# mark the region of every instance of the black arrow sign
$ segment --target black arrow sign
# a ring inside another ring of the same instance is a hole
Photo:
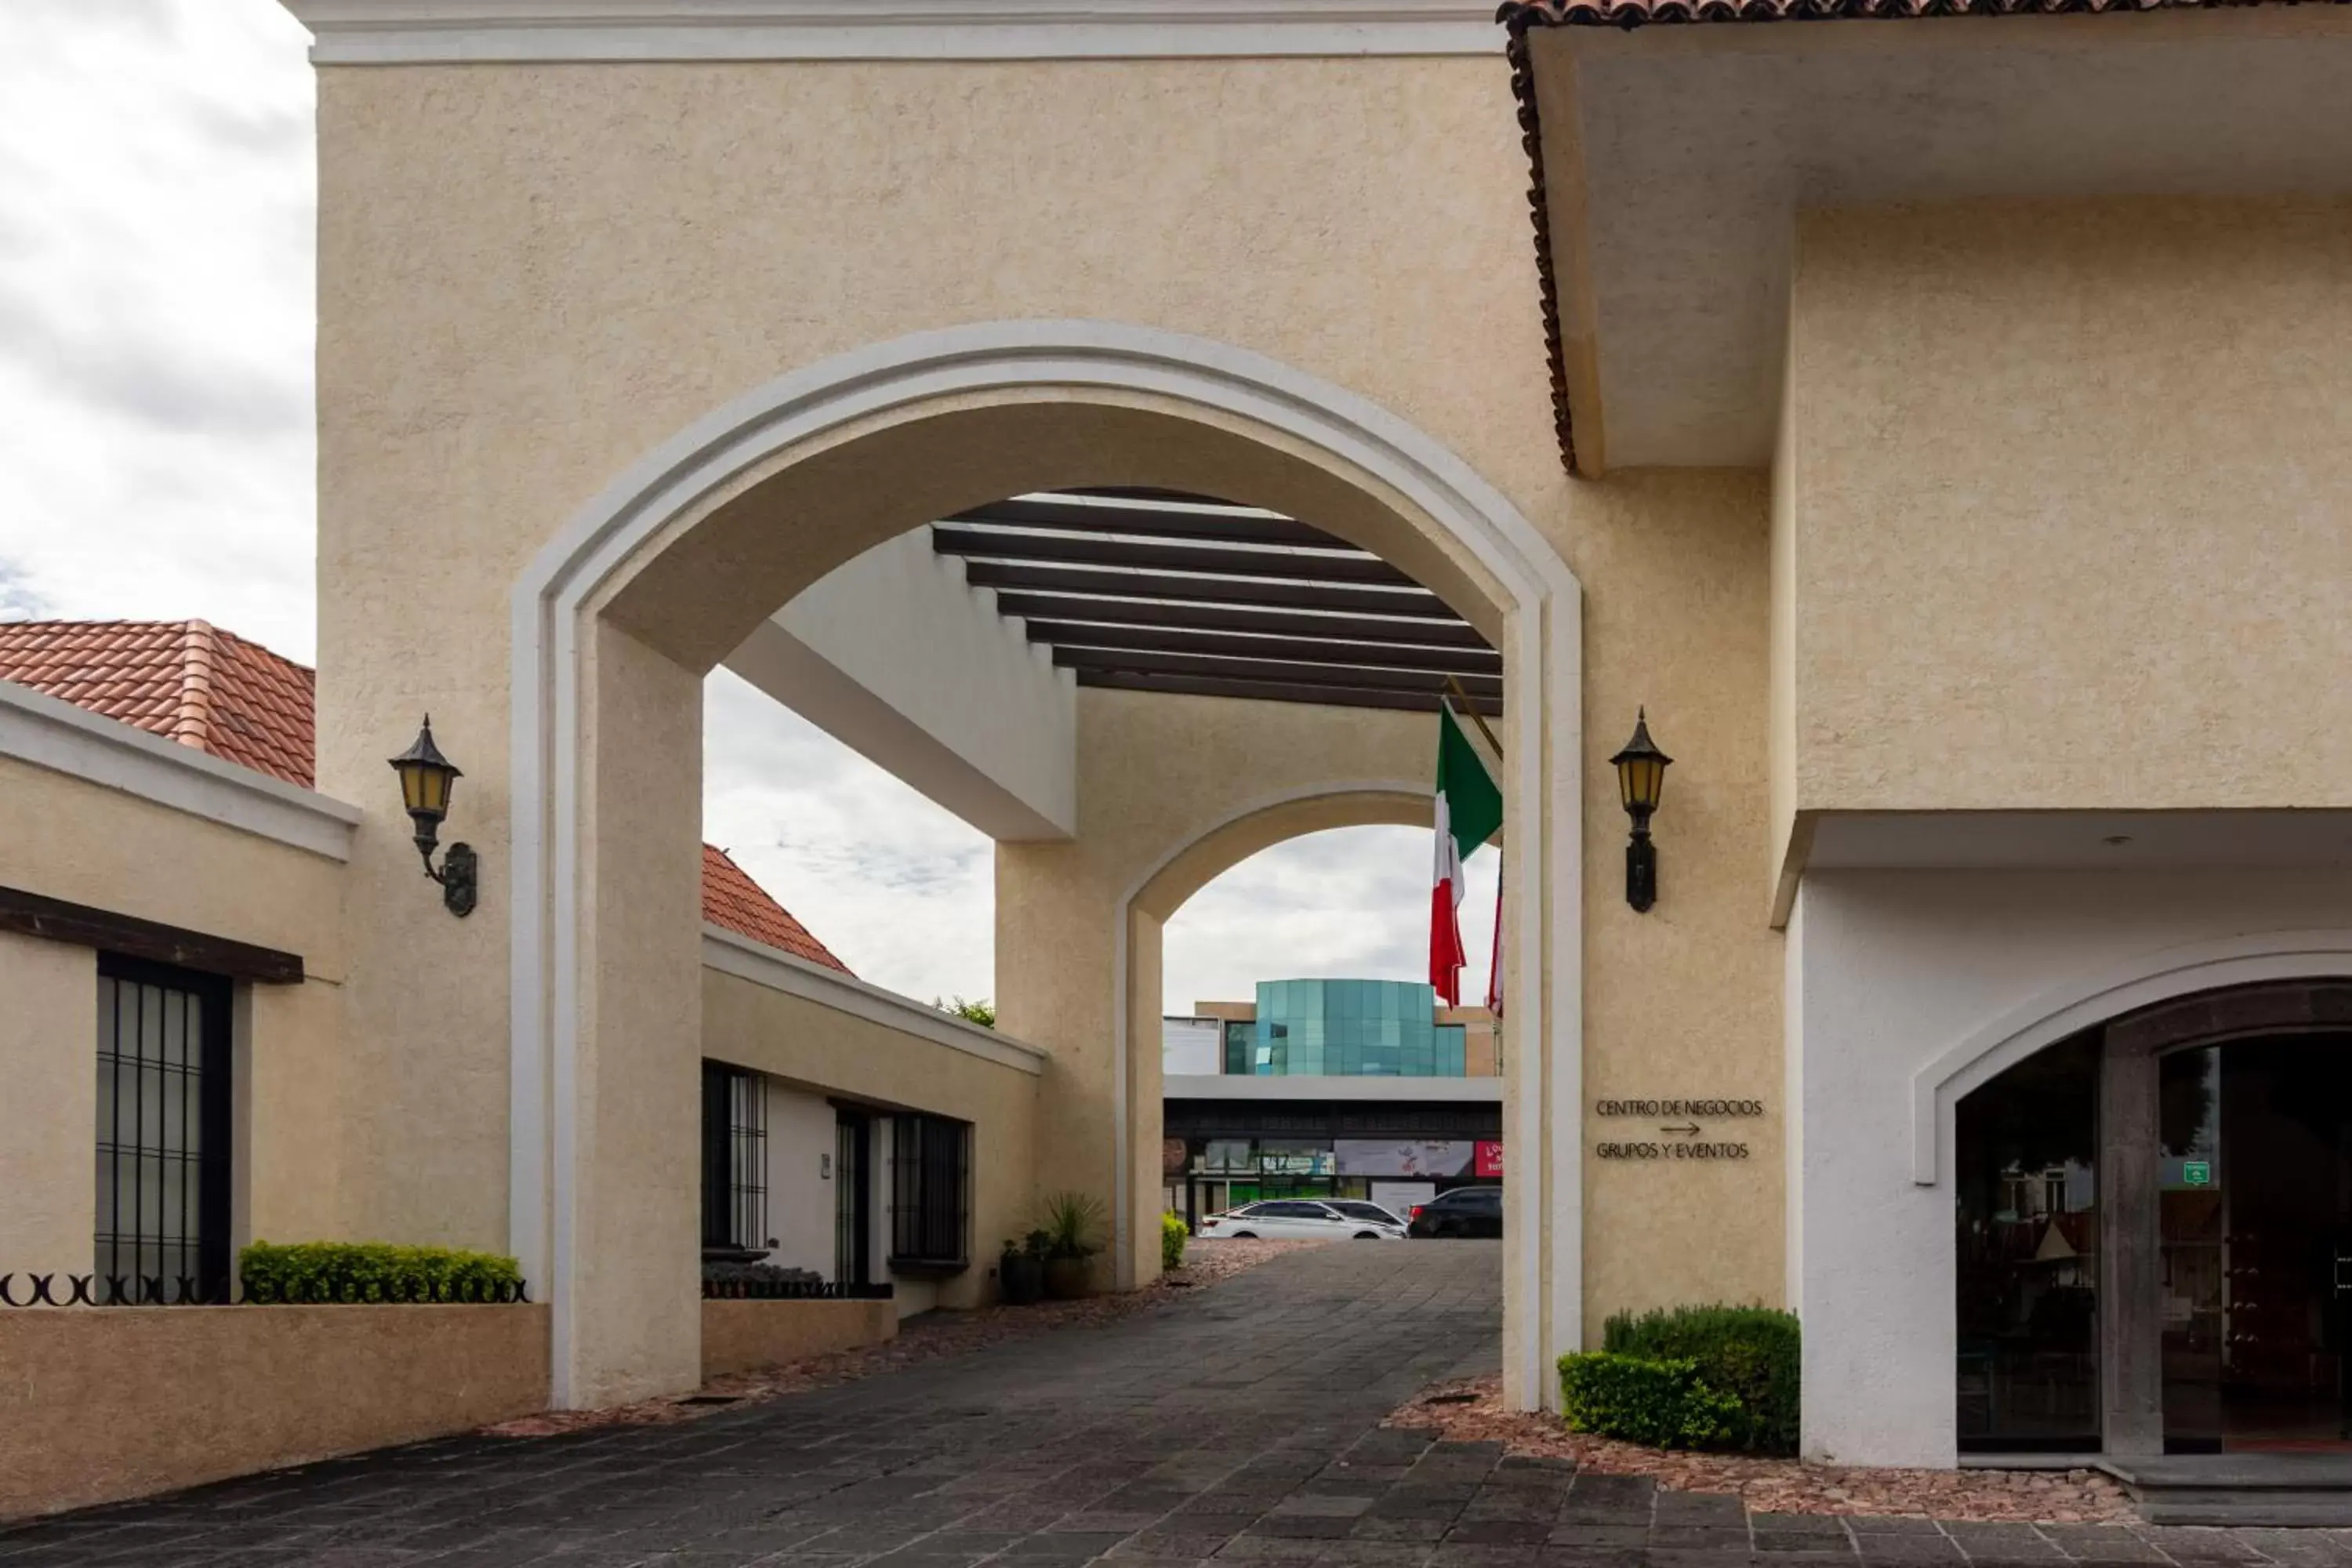
[[[1697,1124],[1693,1123],[1685,1125],[1667,1125],[1660,1127],[1662,1131],[1689,1135],[1694,1135],[1701,1130]]]

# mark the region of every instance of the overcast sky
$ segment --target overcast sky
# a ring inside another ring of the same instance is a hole
[[[312,348],[314,158],[307,36],[273,0],[0,0],[0,617],[205,618],[305,662],[314,658]],[[705,829],[866,979],[923,997],[992,993],[991,858],[987,840],[914,792],[723,672],[709,684]],[[1317,835],[1262,853],[1206,889],[1168,925],[1164,993],[1171,1011],[1201,999],[1245,999],[1257,980],[1295,976],[1424,977],[1430,846],[1427,830],[1358,828]],[[1468,986],[1482,986],[1495,854],[1474,859],[1466,943],[1477,959]]]

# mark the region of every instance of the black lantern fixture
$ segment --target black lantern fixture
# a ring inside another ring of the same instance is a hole
[[[404,753],[389,760],[400,778],[404,807],[415,825],[414,840],[424,861],[425,874],[443,888],[445,906],[460,919],[472,912],[477,901],[477,857],[468,845],[461,842],[450,844],[439,868],[433,864],[439,824],[446,818],[454,784],[462,773],[443,755],[435,743],[427,714],[415,742]]]
[[[1645,711],[1637,709],[1637,726],[1629,742],[1610,760],[1617,771],[1622,805],[1633,823],[1626,856],[1626,900],[1635,911],[1648,911],[1656,900],[1656,856],[1650,832],[1650,820],[1662,797],[1664,772],[1673,760],[1655,745],[1647,730]]]

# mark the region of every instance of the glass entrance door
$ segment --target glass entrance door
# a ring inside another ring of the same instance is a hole
[[[2173,1452],[2339,1450],[2352,1447],[2347,1439],[2346,1321],[2352,1288],[2352,1036],[2310,1034],[2242,1041],[2172,1054],[2161,1063],[2166,1447]]]
[[[2169,1452],[2215,1452],[2222,1447],[2221,1385],[2230,1313],[2228,1194],[2221,1152],[2221,1050],[2211,1047],[2172,1053],[2159,1061],[2159,1220],[2165,1447]]]
[[[1962,1452],[2095,1452],[2101,1437],[2098,1342],[2100,1223],[2097,1151],[2098,1047],[2095,1038],[2077,1038],[2040,1052],[1963,1099],[1957,1107],[1958,1436]]]

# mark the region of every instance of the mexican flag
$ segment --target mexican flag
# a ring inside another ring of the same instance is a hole
[[[1430,984],[1445,1005],[1459,1005],[1459,974],[1466,961],[1460,931],[1458,910],[1465,891],[1463,862],[1498,831],[1503,820],[1502,799],[1494,767],[1465,730],[1450,701],[1441,706],[1435,795],[1434,858],[1430,948]]]

